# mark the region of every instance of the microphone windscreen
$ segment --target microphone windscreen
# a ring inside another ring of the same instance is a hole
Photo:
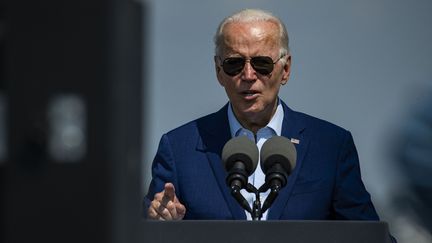
[[[255,143],[253,142],[245,136],[238,136],[240,137],[235,137],[229,140],[225,145],[222,151],[222,159],[224,166],[225,170],[228,171],[234,166],[234,163],[240,161],[245,165],[245,169],[249,177],[256,169],[258,163],[259,153],[258,149]]]
[[[274,164],[278,163],[284,168],[285,172],[289,175],[294,168],[296,164],[296,159],[297,155],[295,146],[293,144],[288,138],[281,136],[273,136],[264,143],[261,149],[260,158],[261,158],[260,163],[262,169],[265,174],[267,174],[267,172]]]

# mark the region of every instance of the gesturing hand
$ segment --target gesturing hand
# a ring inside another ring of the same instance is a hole
[[[186,212],[186,208],[179,201],[175,194],[175,189],[173,183],[166,183],[162,192],[156,193],[152,202],[148,210],[148,215],[150,219],[163,220],[182,220]]]

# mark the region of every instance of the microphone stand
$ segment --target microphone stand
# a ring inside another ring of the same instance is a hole
[[[256,198],[253,203],[253,207],[252,209],[251,216],[254,221],[260,221],[262,217],[262,213],[261,206],[260,197],[259,195],[260,191],[255,188],[252,184],[248,183],[246,187],[246,190],[250,193],[254,193]]]
[[[273,203],[279,194],[279,192],[282,187],[282,186],[279,180],[274,180],[273,183],[269,184],[270,183],[265,183],[257,190],[253,185],[249,183],[247,184],[246,189],[249,193],[254,193],[256,197],[256,199],[253,203],[253,205],[252,212],[250,212],[253,220],[255,220],[260,221],[262,217],[263,213],[267,211]],[[271,190],[269,194],[261,207],[260,194],[261,193],[265,192],[269,189]]]
[[[240,187],[234,185],[231,189],[231,193],[238,202],[239,202],[243,209],[244,209],[251,214],[252,220],[256,221],[260,221],[264,212],[268,210],[278,195],[281,188],[281,184],[276,179],[277,183],[272,183],[271,187],[268,183],[263,184],[258,190],[256,187],[249,183],[246,186],[246,191],[250,193],[254,193],[256,198],[254,201],[251,209],[245,198],[244,198],[240,192]],[[268,190],[268,189],[272,189],[271,190],[263,205],[261,207],[260,194]]]

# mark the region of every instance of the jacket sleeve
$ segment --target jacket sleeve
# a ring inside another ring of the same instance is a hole
[[[176,178],[176,170],[174,161],[174,157],[168,137],[165,133],[161,138],[158,149],[152,164],[152,180],[150,184],[148,192],[143,201],[143,209],[142,216],[147,219],[147,210],[156,193],[161,192],[164,188],[165,183],[169,182],[173,183],[174,187],[178,189]],[[178,191],[175,192],[178,194]]]
[[[336,185],[332,203],[334,212],[335,219],[346,220],[380,220],[372,203],[370,195],[367,191],[362,181],[358,156],[351,133],[347,131],[344,135],[338,158],[337,167]]]

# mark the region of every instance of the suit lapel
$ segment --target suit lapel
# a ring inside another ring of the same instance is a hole
[[[278,196],[273,204],[269,210],[268,219],[279,219],[288,201],[299,172],[302,166],[303,161],[307,148],[309,141],[303,132],[305,129],[305,125],[299,119],[296,113],[289,108],[282,102],[284,110],[284,118],[282,127],[282,131],[281,135],[286,137],[290,139],[296,139],[300,142],[298,144],[294,144],[296,148],[297,154],[296,166],[291,174],[288,178],[286,187],[281,190]]]
[[[206,153],[208,160],[218,184],[220,190],[234,219],[246,219],[245,211],[235,200],[231,194],[229,188],[226,184],[226,173],[223,167],[221,159],[221,153],[224,145],[231,137],[227,113],[227,104],[222,109],[215,113],[197,121],[198,128],[201,138],[197,146],[197,150],[201,151]],[[296,166],[294,170],[288,178],[287,186],[281,190],[277,198],[272,206],[269,210],[268,216],[268,220],[279,219],[288,201],[302,164],[309,142],[308,138],[304,134],[305,126],[296,113],[289,108],[282,102],[284,113],[284,118],[282,128],[282,135],[290,139],[298,139],[300,144],[294,144],[297,151],[297,157]]]
[[[231,137],[228,119],[227,116],[227,104],[221,110],[203,119],[197,121],[198,128],[201,138],[197,146],[197,150],[207,153],[206,154],[213,172],[218,184],[220,190],[234,219],[247,219],[244,211],[238,203],[234,199],[226,183],[226,173],[223,167],[223,164],[221,160],[221,155],[223,147]]]

